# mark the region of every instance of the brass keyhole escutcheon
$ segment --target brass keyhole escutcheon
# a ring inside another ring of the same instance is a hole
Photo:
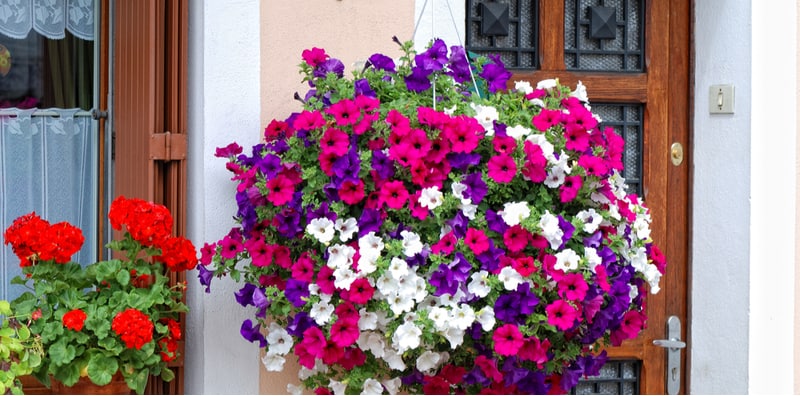
[[[683,147],[679,142],[676,142],[671,145],[671,160],[674,166],[679,166],[683,161],[684,156]]]

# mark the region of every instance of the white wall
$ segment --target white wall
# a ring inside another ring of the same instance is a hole
[[[751,67],[750,2],[733,2],[725,0],[695,1],[695,83],[692,217],[690,306],[690,392],[694,394],[745,394],[748,390],[748,353],[749,277],[750,171]],[[711,115],[708,108],[709,86],[714,84],[733,84],[735,88],[735,112],[731,115]]]
[[[793,0],[775,0],[770,2],[752,1],[752,61],[751,178],[750,328],[750,361],[748,394],[793,394],[794,388],[795,246],[797,242],[795,231],[796,196],[797,80],[797,2]]]
[[[233,226],[232,215],[236,210],[234,196],[235,186],[225,168],[225,160],[213,157],[216,148],[237,140],[245,148],[257,143],[260,128],[259,33],[259,0],[237,0],[233,1],[206,1],[191,4],[189,19],[189,126],[188,237],[200,248],[204,243],[217,241]],[[205,294],[194,272],[187,274],[189,287],[187,298],[191,310],[187,316],[185,390],[187,394],[258,394],[259,350],[239,335],[240,324],[248,316],[244,308],[235,303],[232,293],[239,289],[229,281],[213,280],[211,294]]]

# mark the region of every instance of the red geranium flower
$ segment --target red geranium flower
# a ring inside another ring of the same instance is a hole
[[[81,331],[84,325],[84,323],[87,317],[86,313],[80,309],[74,309],[69,311],[62,316],[62,322],[65,327],[72,330],[77,331]]]

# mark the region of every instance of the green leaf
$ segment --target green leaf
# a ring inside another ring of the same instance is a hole
[[[80,367],[76,364],[69,364],[67,365],[58,367],[54,372],[53,376],[65,385],[68,386],[72,386],[77,383],[80,377]]]
[[[92,382],[98,385],[105,385],[111,382],[113,376],[119,369],[118,363],[116,359],[111,357],[105,356],[103,354],[97,353],[90,358],[87,369],[88,369],[88,375]]]
[[[57,365],[68,365],[75,357],[76,350],[74,345],[66,345],[64,341],[59,341],[51,346],[48,351],[52,362]]]
[[[125,378],[126,382],[130,388],[140,395],[144,393],[144,389],[146,385],[148,379],[149,373],[149,369],[141,369],[133,374],[133,375]]]
[[[0,315],[9,315],[12,313],[11,310],[10,303],[6,300],[0,300]]]
[[[126,286],[129,284],[130,280],[130,273],[127,271],[122,270],[124,271],[121,271],[117,272],[116,277],[117,282],[122,286]]]
[[[165,367],[162,371],[161,376],[162,379],[167,382],[173,381],[175,377],[175,373],[170,369]]]

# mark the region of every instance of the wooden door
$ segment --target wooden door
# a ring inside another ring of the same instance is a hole
[[[169,207],[174,219],[173,230],[176,235],[185,235],[186,169],[186,129],[188,0],[112,1],[114,13],[113,26],[113,106],[111,114],[114,132],[113,185],[113,197],[121,195],[150,200]],[[166,383],[152,377],[146,390],[147,394],[183,394],[183,367],[184,345],[182,340],[179,345],[180,356],[171,366],[177,375],[174,381]],[[172,282],[186,282],[182,273],[180,279],[176,277]],[[185,327],[181,319],[184,336]]]
[[[619,391],[649,394],[666,394],[666,349],[653,345],[653,340],[666,338],[666,320],[674,315],[681,319],[683,340],[686,334],[688,245],[689,137],[690,92],[689,88],[690,0],[510,0],[496,1],[509,4],[509,33],[501,36],[481,36],[479,0],[467,0],[467,48],[474,52],[499,53],[515,75],[509,81],[526,80],[534,84],[543,79],[558,78],[562,84],[574,87],[580,80],[586,87],[592,109],[626,139],[625,176],[632,191],[640,194],[652,213],[652,236],[668,259],[667,272],[661,280],[662,291],[648,298],[647,327],[637,339],[624,342],[622,346],[608,350],[616,365],[609,370],[619,375]],[[684,159],[676,166],[671,160],[671,148],[674,143],[682,144]],[[680,392],[685,393],[687,349],[682,354]],[[638,372],[633,379],[626,371]],[[585,387],[581,392],[593,392]]]

